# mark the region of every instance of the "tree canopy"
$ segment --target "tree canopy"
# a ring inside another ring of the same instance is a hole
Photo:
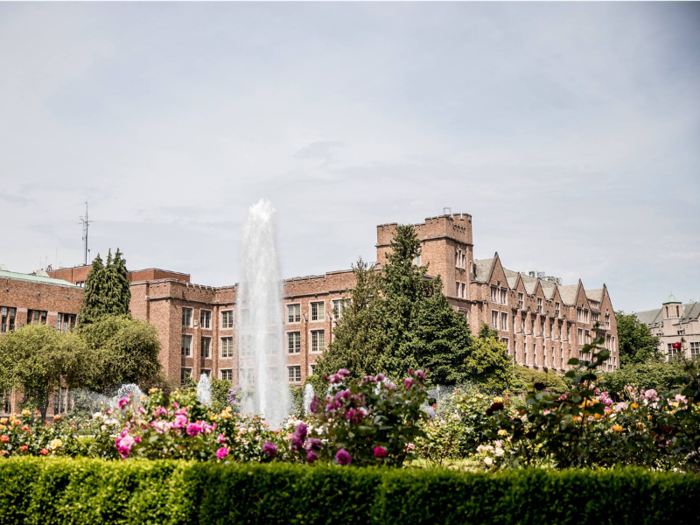
[[[652,361],[659,361],[663,359],[663,354],[658,350],[659,338],[653,335],[647,325],[639,320],[634,314],[626,314],[621,311],[615,312],[617,322],[618,336],[618,344],[621,367]]]
[[[106,264],[103,263],[99,253],[94,260],[85,284],[85,291],[80,316],[80,324],[85,325],[93,323],[105,315],[130,316],[129,306],[131,297],[126,261],[118,248],[113,258],[110,249]]]
[[[455,311],[444,295],[440,278],[427,277],[428,266],[415,264],[422,248],[413,226],[399,226],[392,241],[386,262],[380,270],[360,260],[353,267],[357,284],[349,293],[349,304],[344,308],[335,328],[333,341],[318,363],[312,383],[320,383],[320,376],[332,374],[341,368],[347,368],[355,377],[382,372],[395,379],[403,377],[410,368],[430,369],[429,381],[434,384],[455,384],[467,381],[492,384],[506,384],[512,367],[503,344],[492,338],[477,340],[472,335],[465,316]]]

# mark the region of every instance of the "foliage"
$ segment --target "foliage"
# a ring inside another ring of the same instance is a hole
[[[211,394],[212,410],[218,412],[224,410],[227,406],[232,404],[228,400],[230,392],[233,387],[231,380],[213,378],[211,381]],[[232,406],[233,408],[237,408],[237,403],[236,406]]]
[[[468,375],[472,383],[480,384],[485,391],[500,393],[510,388],[513,381],[513,365],[512,360],[507,351],[507,346],[498,340],[496,332],[495,336],[485,323],[481,329],[475,345],[467,360]]]
[[[658,361],[663,360],[663,354],[658,350],[659,342],[659,338],[653,335],[647,325],[639,320],[634,314],[625,314],[622,310],[615,313],[617,323],[620,364],[622,368],[631,365],[653,361]]]
[[[545,390],[557,393],[562,393],[567,390],[567,386],[562,377],[552,371],[542,371],[536,370],[520,365],[514,365],[514,380],[512,386],[512,391],[518,393],[530,391],[535,383],[540,383],[545,385]]]
[[[316,391],[322,387],[321,378],[341,368],[349,370],[353,377],[383,373],[395,380],[401,379],[408,369],[426,369],[431,371],[430,380],[433,384],[451,385],[471,381],[487,383],[489,388],[501,388],[508,384],[511,365],[503,346],[496,339],[474,340],[464,316],[456,312],[443,294],[441,279],[427,277],[428,266],[414,264],[420,253],[420,243],[413,226],[398,226],[385,262],[379,271],[360,260],[354,267],[357,285],[352,291],[350,304],[344,309],[335,329],[333,341],[317,365],[315,378],[310,379]]]
[[[617,523],[621,525],[683,525],[696,522],[700,507],[696,496],[700,488],[700,477],[630,468],[603,471],[558,471],[535,469],[489,474],[433,469],[348,469],[331,466],[308,467],[282,464],[246,465],[189,462],[172,460],[115,462],[96,460],[18,458],[0,462],[0,524],[25,523],[29,525],[48,523],[84,525],[99,523],[161,523],[173,525],[200,523],[220,523],[353,524],[409,525],[426,523],[515,524],[556,523],[566,525],[581,523]]]
[[[601,374],[601,381],[611,393],[622,392],[627,385],[634,385],[641,389],[654,389],[660,394],[667,394],[681,384],[684,373],[684,364],[680,361],[675,360],[671,362],[656,361],[629,364],[625,367],[608,373]]]
[[[462,450],[465,431],[465,427],[458,414],[451,414],[444,418],[436,418],[423,422],[422,428],[424,435],[415,440],[415,454],[417,458],[425,459],[430,465],[441,466],[448,460],[460,459],[464,456]]]
[[[79,388],[89,381],[92,358],[90,351],[79,337],[72,333],[62,333],[51,327],[41,325],[37,326],[27,325],[18,330],[9,332],[0,337],[0,384],[6,390],[15,388],[24,393],[26,406],[31,406],[40,410],[42,417],[45,417],[49,401],[49,396],[61,386]]]
[[[80,314],[80,325],[92,324],[105,315],[120,316],[130,316],[129,306],[131,297],[126,262],[118,248],[113,258],[110,251],[105,265],[98,254],[87,277],[83,302]]]
[[[341,369],[329,378],[330,386],[328,397],[320,401],[315,395],[311,405],[311,416],[309,421],[312,431],[307,435],[324,441],[306,441],[307,428],[300,432],[296,431],[290,445],[302,452],[312,453],[327,461],[334,460],[342,464],[343,460],[339,455],[344,451],[354,465],[372,465],[383,464],[400,466],[410,451],[410,446],[422,433],[418,423],[427,416],[421,407],[427,396],[423,386],[426,374],[421,371],[409,371],[410,375],[398,386],[380,374],[376,376],[366,376],[360,381],[348,381],[349,371]]]
[[[88,325],[81,324],[77,329],[80,337],[94,353],[94,361],[90,364],[94,369],[92,388],[97,391],[111,393],[118,385],[130,383],[146,385],[157,380],[161,371],[159,356],[161,345],[155,326],[147,322],[126,316],[103,315]]]

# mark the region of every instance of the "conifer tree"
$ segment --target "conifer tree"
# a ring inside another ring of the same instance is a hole
[[[93,266],[87,277],[83,302],[80,319],[81,324],[89,324],[95,322],[104,315],[120,315],[129,316],[130,288],[126,266],[126,262],[118,248],[113,258],[110,249],[105,266],[98,254],[93,262]]]
[[[93,322],[103,314],[105,309],[104,304],[104,288],[103,284],[104,278],[104,265],[99,253],[93,261],[92,268],[88,274],[85,284],[85,290],[80,315],[80,324],[89,324]]]

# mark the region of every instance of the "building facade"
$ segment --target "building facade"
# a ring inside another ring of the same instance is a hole
[[[651,310],[635,313],[636,317],[648,326],[653,335],[659,337],[660,342],[658,348],[669,360],[678,355],[683,355],[688,358],[700,358],[700,303],[694,302],[683,304],[672,295],[663,304],[659,309]]]
[[[606,369],[618,368],[617,327],[607,287],[586,291],[582,283],[565,286],[555,279],[527,275],[504,268],[497,253],[490,259],[474,259],[472,217],[467,214],[444,214],[414,225],[421,244],[421,254],[416,264],[428,265],[428,275],[441,277],[445,295],[456,310],[466,316],[474,333],[485,323],[497,331],[515,362],[532,368],[565,371],[569,358],[580,357],[580,348],[598,336],[612,353]],[[175,382],[205,374],[246,384],[254,382],[253,372],[239,354],[236,328],[238,285],[215,287],[193,284],[187,274],[158,269],[130,271],[132,316],[152,323],[157,328],[162,344],[160,360],[168,377]],[[356,279],[350,269],[318,275],[288,279],[283,282],[284,349],[287,360],[286,378],[292,384],[301,384],[314,370],[314,365],[332,340],[334,327]],[[50,277],[65,283],[73,298],[72,309],[57,305],[46,309],[48,324],[53,312],[66,311],[77,313],[90,266],[52,270]],[[377,265],[384,263],[398,224],[377,225]],[[15,325],[26,322],[26,313],[17,311]]]

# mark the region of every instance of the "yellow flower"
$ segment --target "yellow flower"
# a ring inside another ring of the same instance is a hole
[[[615,424],[612,428],[614,432],[619,433],[623,431],[624,430],[622,426]]]
[[[652,419],[652,415],[648,414],[647,417],[648,420],[651,420]]]
[[[630,408],[635,409],[639,408],[639,407],[638,403],[632,403],[630,406]]]
[[[496,403],[503,403],[503,398],[499,396],[495,397],[494,396],[493,402]]]
[[[604,416],[601,414],[596,413],[595,415],[594,413],[594,418],[597,420],[602,419]]]
[[[637,424],[636,425],[638,430],[644,430],[645,426],[642,422],[637,422]]]
[[[578,423],[582,421],[582,420],[581,416],[574,416],[573,418],[573,422],[576,423]]]
[[[504,429],[500,429],[498,432],[498,435],[501,436],[506,436],[508,435],[508,431]]]
[[[149,390],[149,394],[154,394],[158,392],[159,390],[159,389],[154,387]]]
[[[21,412],[23,416],[29,416],[31,415],[31,411],[27,409],[25,409]]]
[[[475,397],[478,399],[482,399],[483,397],[483,395],[481,394],[479,394]]]
[[[59,448],[62,446],[62,442],[61,439],[55,439],[49,443],[49,448],[54,449]]]
[[[8,418],[4,417],[0,419],[0,423],[5,424],[8,422]]]

